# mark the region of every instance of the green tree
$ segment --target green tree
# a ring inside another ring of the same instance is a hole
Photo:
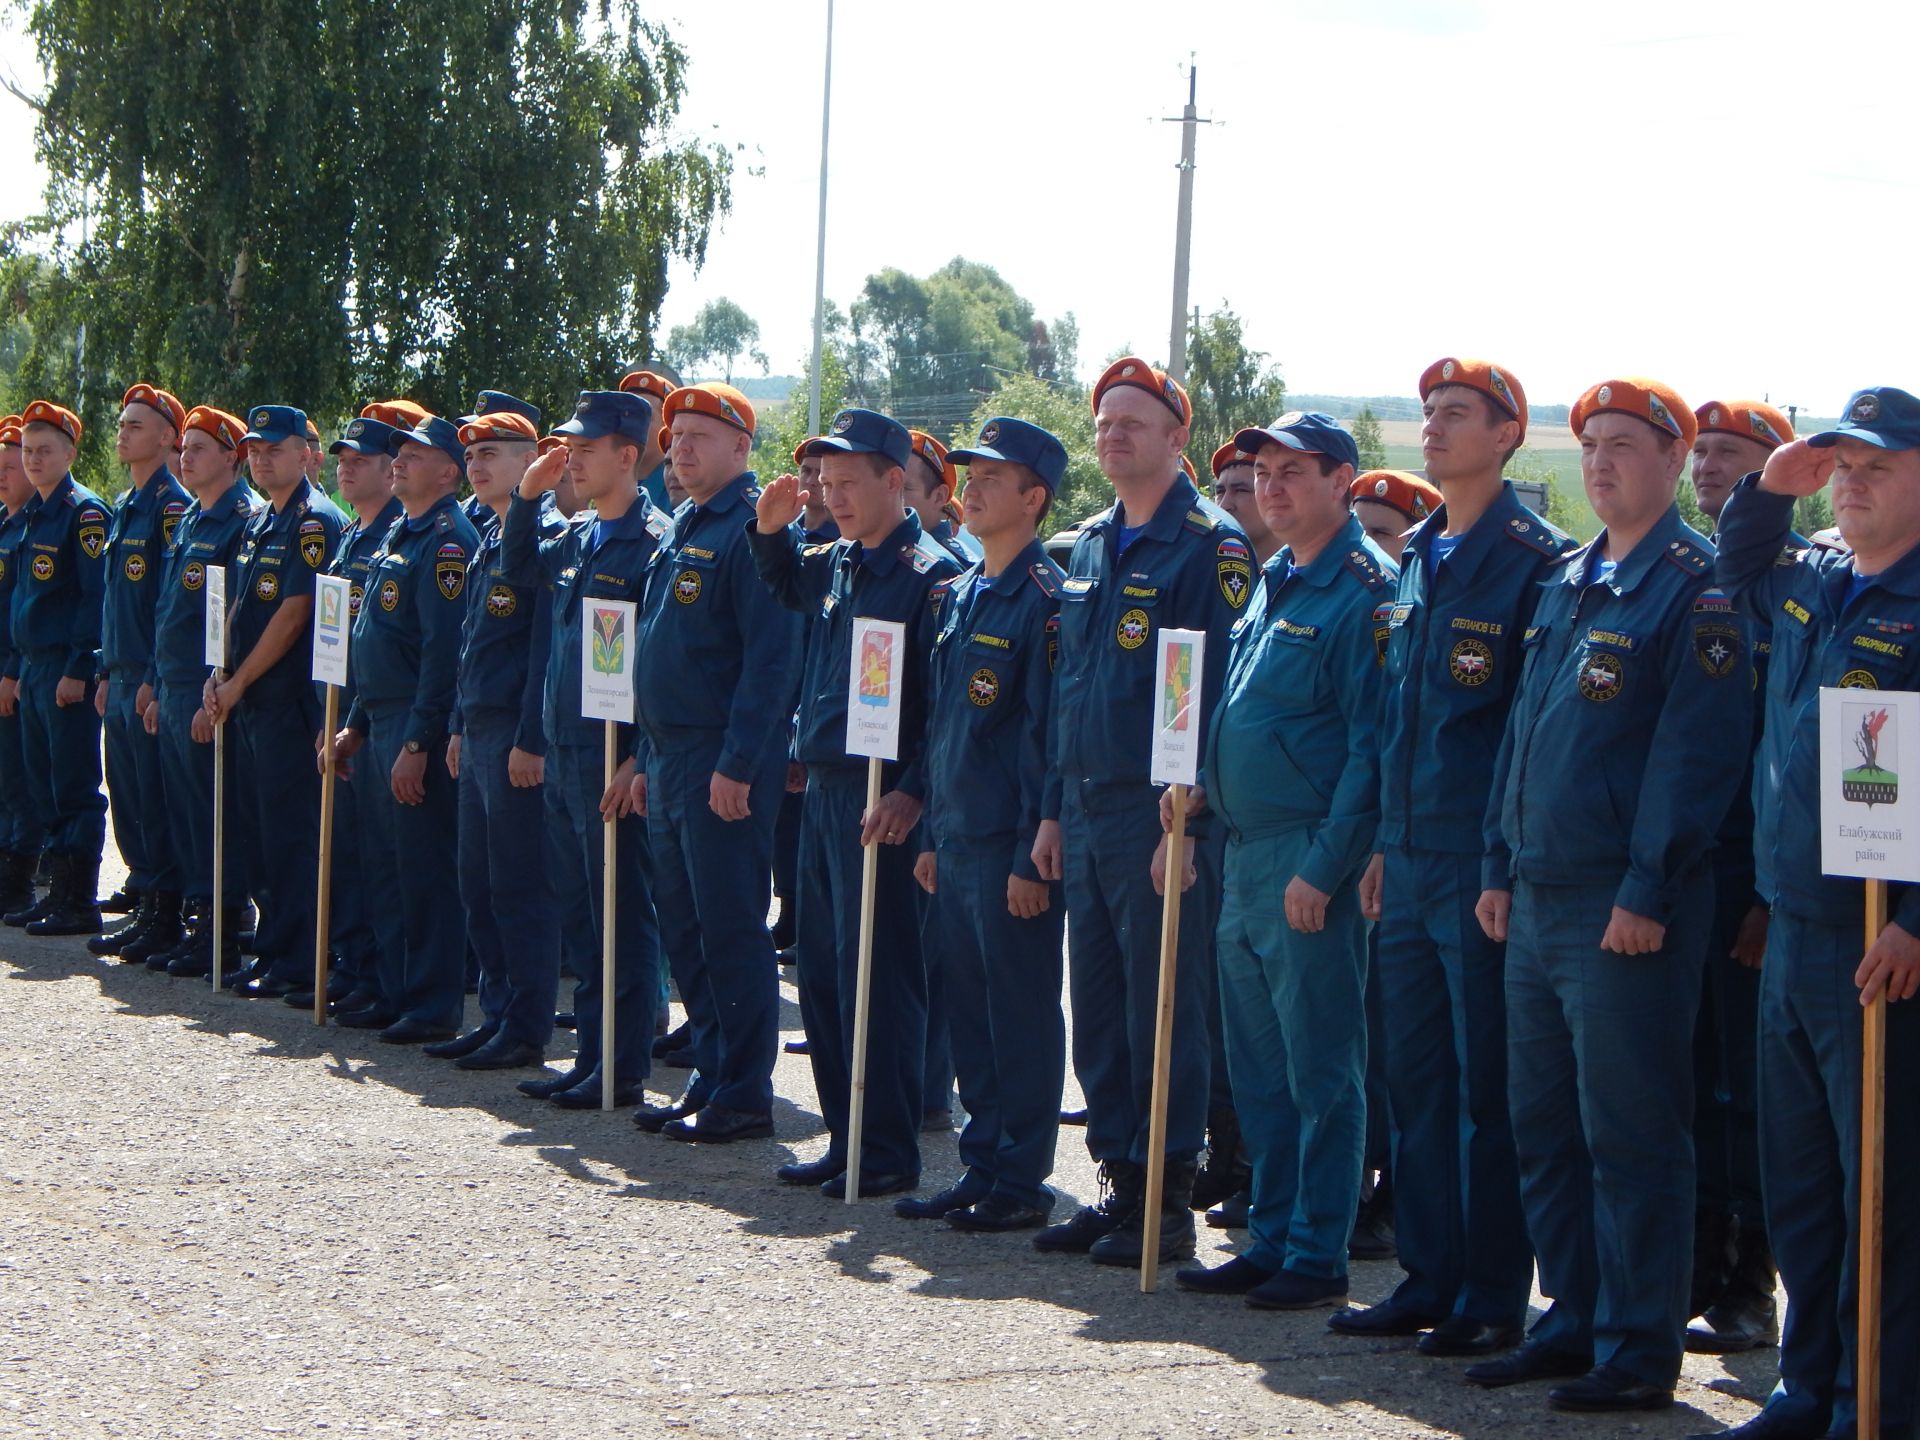
[[[1047,429],[1061,441],[1068,453],[1068,469],[1059,487],[1046,528],[1050,531],[1061,530],[1113,504],[1112,488],[1094,459],[1093,418],[1087,392],[1079,386],[1053,385],[1027,372],[1002,377],[996,388],[981,399],[967,423],[954,429],[951,437],[954,445],[972,440],[990,416],[1007,416],[1022,419]]]
[[[1794,528],[1801,536],[1810,538],[1819,531],[1832,527],[1834,522],[1830,491],[1824,490],[1813,495],[1804,497],[1796,501],[1794,508]]]
[[[1199,316],[1189,329],[1187,390],[1193,405],[1193,420],[1187,453],[1199,475],[1208,476],[1212,453],[1242,427],[1267,424],[1285,409],[1286,386],[1276,367],[1269,366],[1267,354],[1247,348],[1242,323],[1224,301],[1216,312]]]
[[[264,398],[299,403],[324,421],[345,415],[367,396],[409,394],[442,413],[458,414],[478,387],[503,384],[550,409],[566,402],[586,376],[607,377],[651,351],[670,256],[700,262],[715,220],[728,209],[732,158],[723,148],[671,138],[686,82],[686,53],[631,0],[333,0],[184,0],[171,6],[100,6],[89,0],[29,0],[29,26],[48,74],[35,141],[49,174],[45,213],[6,236],[5,292],[33,331],[7,399],[44,391],[82,410],[92,459],[102,460],[122,389],[137,378],[240,412]]]
[[[786,401],[756,415],[756,436],[750,462],[762,482],[793,469],[793,452],[800,443],[813,435],[808,426],[810,404],[811,368],[803,367],[802,375]],[[849,379],[846,358],[841,348],[829,343],[823,350],[821,412],[823,427],[847,401]]]
[[[1363,405],[1352,425],[1352,432],[1359,454],[1359,468],[1363,471],[1387,468],[1387,451],[1382,436],[1380,423],[1370,406]]]
[[[665,350],[668,361],[683,372],[691,372],[706,365],[719,364],[726,382],[732,383],[736,367],[743,356],[759,366],[763,375],[770,369],[767,356],[759,349],[760,327],[741,306],[723,296],[704,303],[692,323],[672,329]]]

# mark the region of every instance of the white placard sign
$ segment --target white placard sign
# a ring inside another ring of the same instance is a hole
[[[853,621],[849,683],[846,752],[851,756],[877,757],[886,760],[897,759],[902,719],[902,689],[905,668],[906,636],[903,623],[856,616]]]
[[[312,678],[317,683],[344,686],[348,683],[348,650],[350,623],[349,582],[344,577],[316,576],[312,655]]]
[[[1822,870],[1829,875],[1903,881],[1920,880],[1920,693],[1848,688],[1820,689],[1820,811]]]
[[[588,599],[583,602],[581,714],[586,718],[628,723],[634,719],[635,606],[634,602]]]
[[[204,574],[205,605],[203,621],[204,649],[204,664],[223,669],[227,663],[228,608],[226,598],[227,569],[223,566],[206,566]]]
[[[1150,778],[1156,784],[1195,785],[1204,736],[1200,735],[1200,692],[1206,636],[1202,631],[1167,629],[1159,631]]]

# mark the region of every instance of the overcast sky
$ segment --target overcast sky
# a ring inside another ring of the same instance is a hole
[[[1048,318],[1071,309],[1082,323],[1082,370],[1124,344],[1157,359],[1167,352],[1178,152],[1183,63],[1197,52],[1200,112],[1219,122],[1199,132],[1191,300],[1206,310],[1228,302],[1299,392],[1409,394],[1424,364],[1444,353],[1492,356],[1518,373],[1536,402],[1570,401],[1588,383],[1618,372],[1658,375],[1694,402],[1759,394],[1830,415],[1858,385],[1893,383],[1920,390],[1915,236],[1920,215],[1920,6],[1888,0],[1808,6],[1747,0],[1544,0],[1293,0],[1075,4],[1030,0],[839,0],[836,13],[826,289],[842,305],[883,265],[924,274],[957,254],[993,265]],[[727,294],[758,319],[775,372],[796,370],[810,343],[825,0],[738,0],[727,7],[672,1],[650,9],[669,21],[693,61],[681,133],[744,145],[733,210],[699,274],[678,266],[662,325],[686,321],[705,298]],[[24,107],[0,95],[0,216],[25,214],[38,188]],[[34,85],[38,67],[10,17],[0,67]]]

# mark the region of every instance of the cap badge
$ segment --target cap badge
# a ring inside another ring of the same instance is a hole
[[[1383,478],[1376,481],[1374,487],[1374,494],[1378,497],[1385,497],[1389,492],[1389,482]]]
[[[583,415],[587,413],[590,408],[590,401],[582,400],[576,404],[576,415]]]
[[[1856,422],[1869,422],[1879,419],[1881,412],[1880,397],[1871,393],[1864,393],[1855,400],[1848,412],[1848,420]]]
[[[1451,380],[1454,376],[1456,369],[1455,361],[1448,359],[1442,364],[1441,376],[1443,380]]]
[[[1786,442],[1763,416],[1756,412],[1749,415],[1750,428],[1755,436],[1775,446],[1781,445]]]
[[[1271,428],[1278,429],[1286,429],[1300,422],[1304,417],[1303,412],[1295,411],[1287,411],[1275,420]]]
[[[349,423],[345,433],[347,438],[355,439],[365,432],[365,420],[357,419]]]
[[[1683,433],[1670,411],[1657,395],[1649,394],[1648,399],[1649,416],[1654,423],[1678,436]]]
[[[1711,407],[1707,417],[1708,424],[1717,426],[1722,422],[1722,413],[1718,407]]]
[[[264,426],[269,422],[270,417],[269,412],[264,409],[255,413],[253,424],[256,428]]]
[[[1519,406],[1504,376],[1497,369],[1490,366],[1488,374],[1488,384],[1504,405],[1518,417]]]
[[[1611,403],[1611,389],[1610,385],[1602,385],[1597,392],[1596,399],[1599,404],[1604,405]]]
[[[850,411],[843,411],[834,418],[831,427],[835,434],[843,433],[850,429],[854,422],[854,417]]]
[[[1130,378],[1136,373],[1137,367],[1130,364],[1123,367],[1120,372],[1120,378]]]
[[[979,443],[986,445],[992,445],[999,439],[1000,428],[997,422],[989,422],[981,431],[979,437]]]

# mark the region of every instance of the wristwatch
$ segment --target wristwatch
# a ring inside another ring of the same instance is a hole
[[[425,747],[423,743],[416,739],[409,739],[404,742],[404,750],[409,754],[418,754],[424,751]]]

